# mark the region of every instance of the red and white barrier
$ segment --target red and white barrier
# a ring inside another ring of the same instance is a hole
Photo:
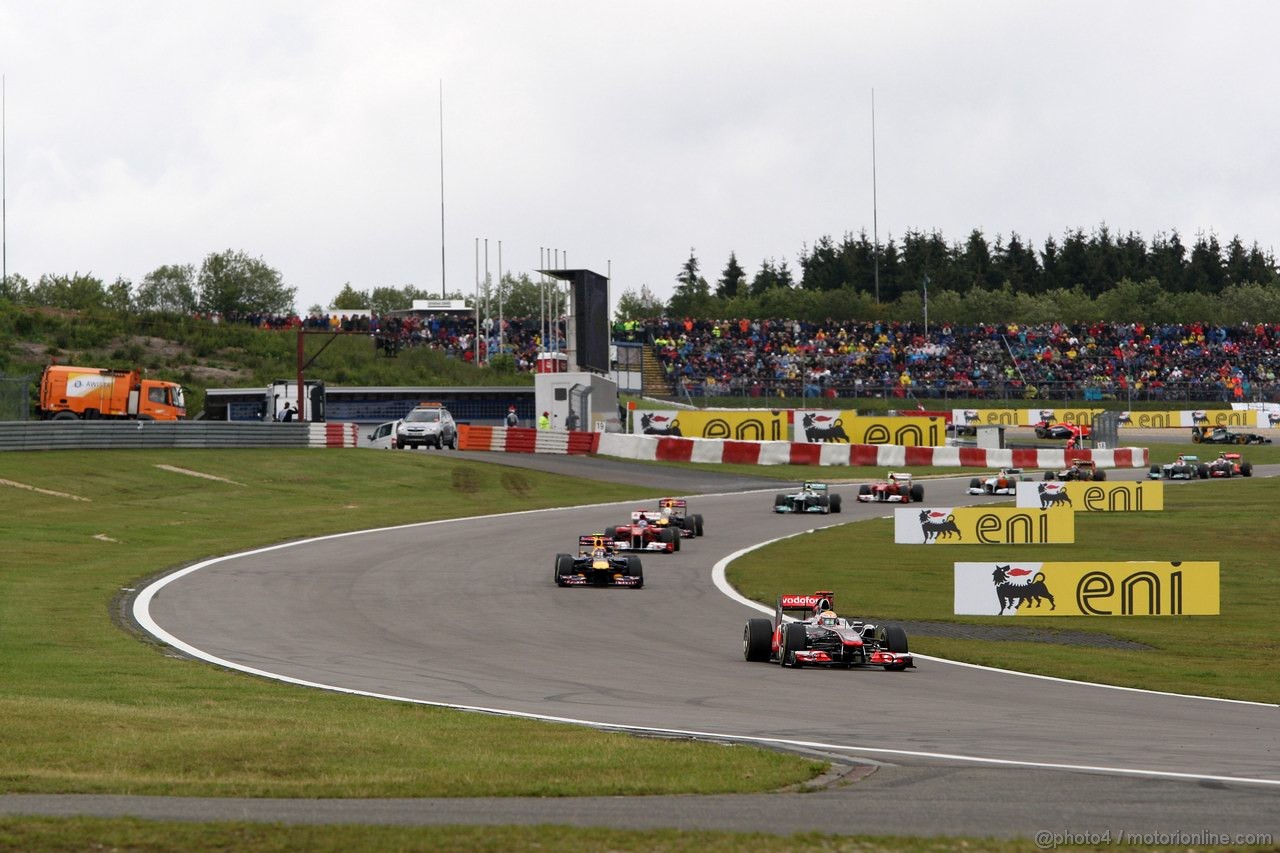
[[[308,428],[308,447],[359,447],[359,425],[355,423],[309,423]]]
[[[458,440],[459,450],[481,450],[503,452],[585,455],[597,452],[600,434],[591,432],[498,427],[460,426]]]
[[[867,466],[891,468],[915,466],[988,468],[1017,467],[1033,469],[1065,468],[1071,459],[1090,459],[1102,468],[1141,468],[1149,465],[1146,448],[1121,448],[1113,450],[1015,449],[987,449],[960,447],[926,447],[891,445],[822,444],[783,442],[757,442],[711,439],[696,439],[607,433],[599,436],[597,453],[634,460],[765,465],[791,464],[833,466]]]

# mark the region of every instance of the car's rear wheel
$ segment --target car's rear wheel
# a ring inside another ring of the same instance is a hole
[[[913,502],[922,502],[924,498],[924,490],[922,484],[913,484],[910,491],[910,497]]]
[[[830,509],[832,513],[840,513],[842,508],[842,496],[838,495],[831,495],[829,499],[830,503]]]
[[[1107,477],[1105,469],[1096,469],[1092,478],[1097,481],[1105,481]]]
[[[763,662],[768,661],[771,651],[772,631],[772,624],[769,619],[761,618],[753,618],[748,620],[744,628],[743,643],[744,660],[751,662]]]
[[[1243,434],[1239,434],[1235,436],[1235,443],[1240,444],[1246,444],[1248,440],[1247,436]]]
[[[558,586],[564,586],[568,577],[573,575],[574,561],[571,555],[562,553],[557,555],[555,565],[555,570],[554,579]]]

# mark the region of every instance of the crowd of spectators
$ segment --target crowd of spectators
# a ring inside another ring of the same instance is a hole
[[[481,334],[477,347],[475,315],[471,314],[410,314],[390,313],[380,316],[364,312],[335,311],[305,316],[253,314],[235,315],[206,315],[213,322],[238,323],[271,330],[288,330],[326,331],[366,334],[373,338],[377,347],[387,355],[395,355],[405,348],[429,347],[469,363],[479,358],[482,363],[492,354],[503,352],[511,356],[518,371],[531,372],[535,369],[536,357],[543,347],[541,323],[538,318],[504,319],[500,338],[498,319],[492,318],[481,322]],[[553,326],[554,339],[547,341],[549,349],[563,350],[565,345],[563,321]]]
[[[996,398],[1188,400],[1254,401],[1280,399],[1276,375],[1280,367],[1280,325],[1138,324],[1112,323],[1027,325],[1008,323],[962,326],[946,324],[931,326],[927,334],[920,323],[769,320],[720,321],[664,318],[642,322],[643,338],[652,343],[669,379],[691,394],[701,396],[884,396],[930,398]]]

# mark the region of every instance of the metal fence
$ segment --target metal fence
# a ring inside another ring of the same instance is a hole
[[[313,425],[302,423],[241,423],[198,421],[170,422],[142,421],[29,421],[0,423],[0,451],[104,449],[214,448],[303,447],[315,446],[312,439]]]
[[[8,376],[0,375],[0,421],[28,421],[31,405],[31,389],[36,377],[32,375],[16,376]]]

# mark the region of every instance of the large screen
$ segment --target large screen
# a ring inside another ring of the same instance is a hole
[[[578,366],[584,370],[607,374],[610,369],[609,349],[610,345],[610,333],[608,295],[608,278],[588,270],[572,270],[572,282],[575,318],[576,358]]]

